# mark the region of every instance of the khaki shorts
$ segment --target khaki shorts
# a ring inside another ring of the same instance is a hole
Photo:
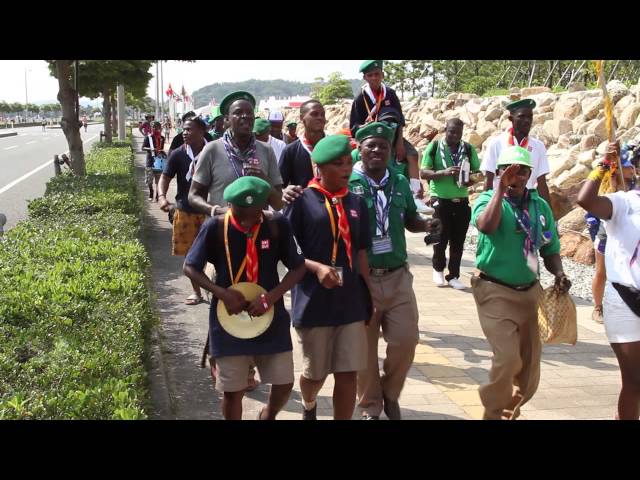
[[[322,380],[332,373],[351,372],[358,372],[367,368],[367,339],[364,321],[360,321],[344,325],[336,326],[301,328],[296,328],[299,343],[302,347],[303,359],[303,377],[312,380]]]
[[[177,256],[183,256],[187,254],[200,229],[207,217],[203,214],[189,213],[176,208],[174,216],[172,242],[172,255]]]
[[[215,358],[217,371],[216,390],[220,392],[235,392],[244,390],[248,387],[249,367],[256,365],[261,383],[276,385],[292,384],[294,380],[293,356],[292,351],[262,355],[247,355],[225,356]]]

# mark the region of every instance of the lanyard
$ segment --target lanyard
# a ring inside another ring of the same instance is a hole
[[[229,246],[228,235],[228,227],[229,219],[232,211],[228,210],[225,215],[224,220],[224,238],[225,250],[229,274],[232,284],[238,283],[240,277],[246,266],[247,259],[246,254],[234,279],[233,273]],[[252,239],[253,243],[255,244],[262,224],[262,219]]]
[[[329,215],[331,226],[333,238],[333,244],[331,262],[332,266],[335,266],[336,262],[337,256],[338,243],[340,235],[337,230],[337,226],[335,220],[332,207],[327,197],[325,195],[325,206]],[[337,203],[336,199],[333,201]]]
[[[377,120],[377,115],[379,112],[381,103],[384,98],[386,92],[385,91],[382,85],[381,86],[380,93],[376,99],[375,106],[373,110],[374,113],[376,113],[376,118]],[[372,111],[369,107],[367,102],[365,98],[363,98],[364,102],[366,108],[368,113],[368,117],[374,120],[372,116]],[[371,90],[372,92],[373,94],[373,90]]]
[[[392,184],[389,196],[384,195],[384,186],[374,187],[368,176],[364,175],[367,180],[374,204],[376,215],[376,223],[378,228],[383,236],[387,233],[386,225],[389,217],[390,208],[392,199],[395,192],[396,183]],[[379,196],[377,191],[382,191],[382,193],[386,198],[386,203],[384,208],[379,208],[378,203]],[[388,181],[392,181],[390,177]]]

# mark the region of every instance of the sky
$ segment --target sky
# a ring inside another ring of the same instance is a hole
[[[168,61],[163,64],[163,93],[167,88],[170,81],[174,90],[179,92],[183,84],[188,93],[213,83],[242,81],[254,78],[263,80],[280,79],[304,82],[311,82],[317,77],[327,78],[331,72],[341,72],[344,78],[359,78],[358,68],[363,60],[199,60],[194,63]],[[56,102],[58,90],[57,80],[49,74],[47,63],[43,60],[0,60],[0,101],[25,103],[25,67],[26,71],[27,94],[29,103]],[[151,80],[148,90],[148,95],[155,99],[155,79]],[[97,106],[99,100],[93,100],[92,105]],[[155,64],[150,71],[155,76]],[[89,103],[89,99],[83,99],[82,103]]]

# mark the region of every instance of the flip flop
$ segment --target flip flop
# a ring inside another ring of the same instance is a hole
[[[185,301],[185,305],[197,305],[203,302],[204,301],[203,297],[195,294],[191,294]]]

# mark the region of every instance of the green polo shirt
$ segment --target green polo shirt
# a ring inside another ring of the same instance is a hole
[[[447,199],[468,197],[468,191],[467,187],[458,187],[455,177],[446,177],[430,180],[430,191],[432,195],[440,198]],[[434,141],[428,145],[421,163],[421,168],[437,171],[445,169],[453,165],[451,154],[449,148],[445,144],[445,161],[444,163],[438,150],[438,142]],[[475,147],[470,144],[471,157],[469,161],[471,173],[480,170],[480,162]],[[435,160],[432,152],[435,148]]]
[[[370,268],[392,268],[400,266],[407,262],[407,253],[405,233],[405,219],[416,215],[417,211],[408,180],[403,175],[390,171],[390,178],[383,192],[388,197],[392,189],[394,190],[389,213],[389,233],[393,247],[392,252],[374,255],[371,248],[367,249]],[[376,236],[376,211],[372,194],[367,179],[355,171],[349,180],[349,190],[365,199],[369,213],[370,221],[370,233],[372,238]]]
[[[476,265],[479,270],[496,279],[511,285],[522,285],[531,283],[536,279],[536,275],[528,268],[523,254],[525,235],[517,222],[514,210],[507,201],[503,199],[501,220],[497,229],[493,234],[485,234],[479,231],[476,255]],[[560,253],[560,244],[551,208],[545,200],[541,198],[535,190],[530,190],[529,210],[532,226],[540,236],[545,232],[551,232],[551,241],[539,249],[542,257]],[[472,224],[477,227],[477,218],[484,210],[494,194],[494,190],[484,192],[475,200],[472,211]]]

